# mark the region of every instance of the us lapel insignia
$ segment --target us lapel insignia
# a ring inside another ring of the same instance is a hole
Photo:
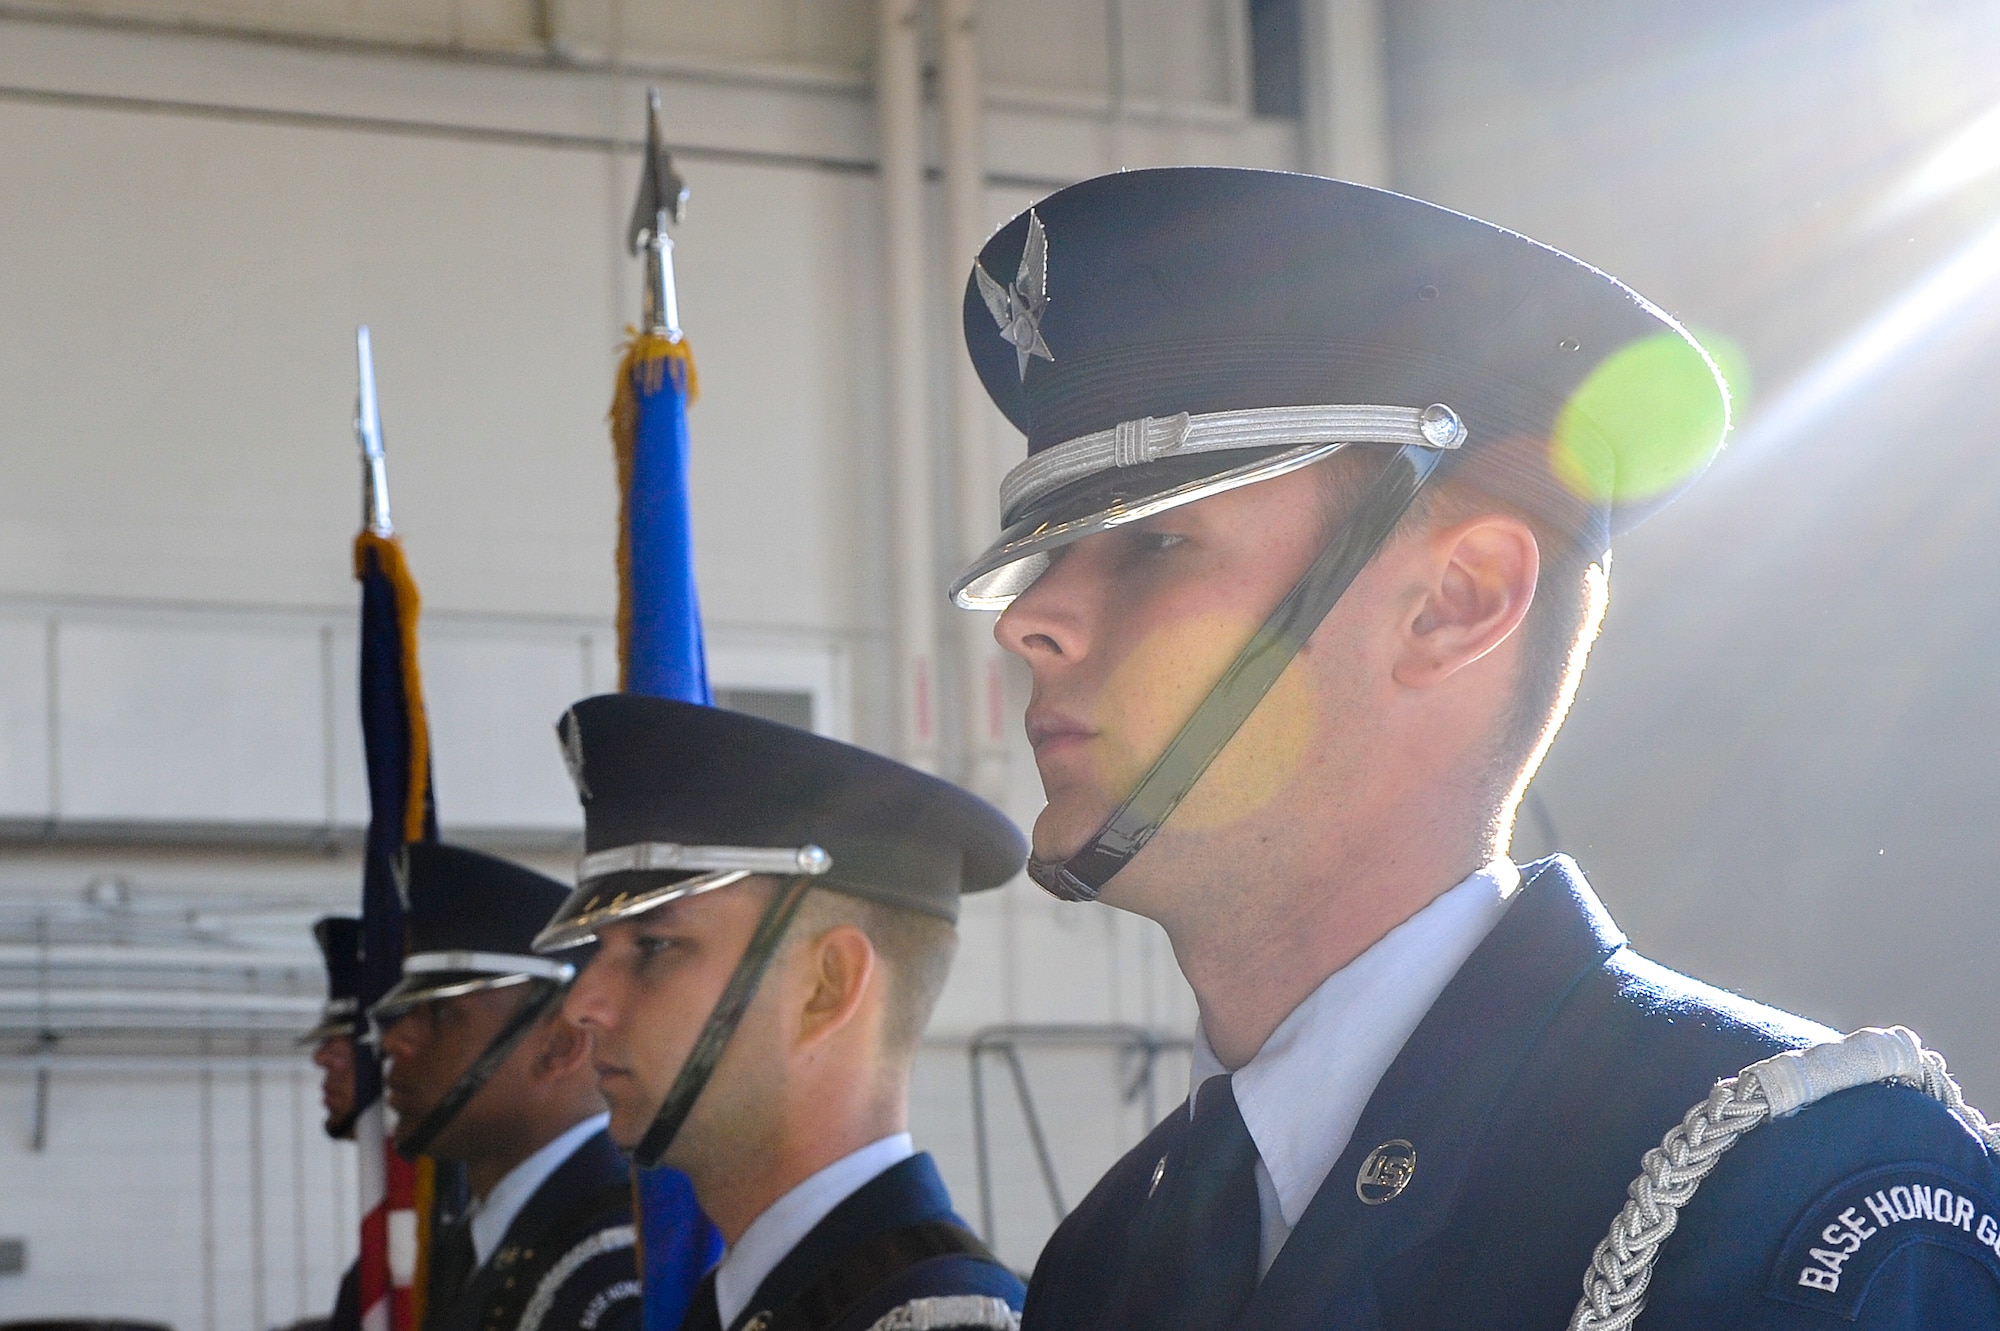
[[[1417,1153],[1412,1143],[1403,1139],[1395,1139],[1377,1146],[1365,1158],[1356,1179],[1356,1193],[1361,1202],[1371,1206],[1380,1205],[1394,1199],[1410,1184],[1416,1169]]]

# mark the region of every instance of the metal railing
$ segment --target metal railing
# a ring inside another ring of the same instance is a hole
[[[1021,1055],[1024,1048],[1080,1050],[1102,1049],[1118,1057],[1118,1101],[1126,1106],[1142,1101],[1148,1126],[1159,1118],[1156,1069],[1161,1054],[1188,1052],[1192,1041],[1134,1025],[1114,1024],[1028,1024],[991,1026],[974,1032],[968,1042],[981,1232],[986,1241],[993,1243],[996,1229],[984,1064],[991,1057],[1004,1064],[1023,1119],[1055,1222],[1060,1222],[1068,1212],[1046,1135]]]

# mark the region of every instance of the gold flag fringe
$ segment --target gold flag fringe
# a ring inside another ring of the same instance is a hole
[[[429,740],[417,649],[417,626],[420,598],[398,538],[364,531],[357,536],[354,553],[356,578],[365,576],[369,555],[395,590],[402,652],[401,671],[407,711],[406,724],[409,735],[409,778],[402,839],[405,843],[424,839],[430,765]]]
[[[418,1223],[417,1263],[410,1292],[411,1325],[421,1329],[425,1323],[429,1270],[437,1203],[436,1188],[437,1163],[433,1158],[426,1156],[418,1159],[414,1166],[413,1207]]]
[[[628,328],[628,339],[622,351],[610,421],[620,499],[617,554],[618,596],[617,628],[620,691],[626,687],[626,660],[631,624],[630,582],[631,560],[629,511],[634,461],[639,397],[659,392],[670,373],[690,404],[698,398],[699,384],[690,346],[685,338],[673,338]]]

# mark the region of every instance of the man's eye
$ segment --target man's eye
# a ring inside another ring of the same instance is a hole
[[[640,936],[634,940],[634,950],[642,961],[650,960],[668,952],[678,946],[679,940],[670,937],[650,936]]]
[[[1135,533],[1135,543],[1142,552],[1149,553],[1162,553],[1182,545],[1188,540],[1183,534],[1166,531],[1142,531]]]

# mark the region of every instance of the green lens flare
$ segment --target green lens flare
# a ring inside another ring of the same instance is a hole
[[[1656,497],[1685,485],[1705,467],[1720,445],[1731,415],[1717,368],[1681,335],[1663,332],[1623,347],[1600,363],[1572,395],[1559,416],[1551,444],[1551,469],[1576,495],[1598,503],[1621,505]],[[1725,350],[1717,362],[1743,363],[1734,344],[1718,338],[1704,340],[1704,346]]]

